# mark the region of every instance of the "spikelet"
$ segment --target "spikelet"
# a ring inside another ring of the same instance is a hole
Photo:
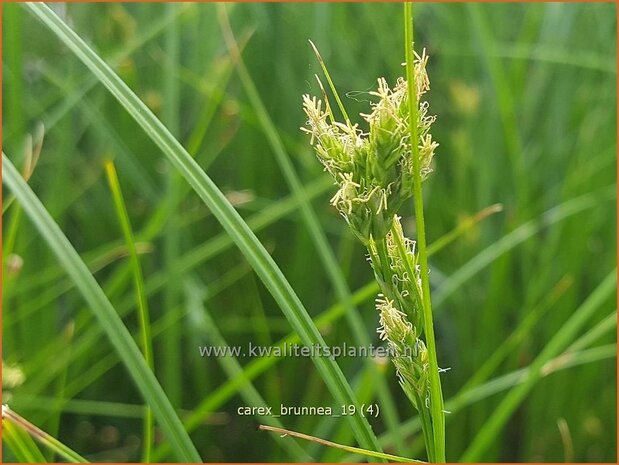
[[[416,329],[407,319],[405,314],[394,307],[393,302],[388,299],[379,297],[376,301],[376,305],[380,318],[380,325],[378,332],[381,339],[387,342],[392,354],[392,360],[395,365],[399,382],[405,392],[416,408],[425,408],[429,398],[428,352],[424,343],[417,335]],[[420,398],[423,404],[418,406]]]
[[[367,245],[370,239],[381,240],[389,230],[394,216],[404,201],[412,197],[413,175],[412,155],[407,116],[408,93],[406,80],[399,78],[392,90],[384,78],[379,78],[377,90],[369,93],[378,100],[372,104],[370,113],[361,115],[369,128],[366,134],[356,124],[331,121],[327,106],[323,110],[323,102],[308,95],[303,95],[303,108],[308,117],[307,127],[301,129],[311,135],[310,141],[320,161],[333,178],[339,189],[330,201],[346,220],[360,240]],[[421,173],[424,179],[431,171],[431,164],[437,144],[429,132],[435,117],[428,115],[428,104],[420,99],[429,89],[429,82],[425,67],[428,59],[424,51],[421,57],[416,55],[415,66],[418,108],[417,119]]]

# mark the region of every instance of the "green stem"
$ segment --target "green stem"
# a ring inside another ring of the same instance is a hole
[[[129,253],[131,266],[133,270],[141,332],[142,349],[146,363],[154,373],[154,365],[149,311],[142,270],[138,256],[133,231],[122,193],[115,167],[112,161],[107,161],[105,167],[108,181],[121,227]],[[154,433],[154,421],[152,409],[147,404],[143,425],[144,436],[142,462],[150,463]]]
[[[422,196],[420,164],[418,149],[417,116],[417,103],[414,69],[413,40],[413,23],[412,4],[407,2],[404,5],[404,20],[406,63],[408,90],[411,150],[412,148],[414,202],[417,232],[417,243],[421,274],[424,329],[429,358],[430,372],[430,399],[434,438],[435,462],[445,463],[445,424],[442,391],[438,367],[436,346],[434,334],[430,292],[429,275]]]
[[[3,457],[6,460],[7,455],[4,455],[10,450],[18,461],[22,463],[46,463],[46,459],[32,439],[27,433],[19,429],[9,421],[2,418],[2,443],[8,448],[3,450]]]
[[[435,461],[436,454],[433,436],[433,424],[430,411],[426,406],[424,401],[418,393],[414,393],[414,398],[416,403],[424,439],[426,445],[426,449],[429,461]]]

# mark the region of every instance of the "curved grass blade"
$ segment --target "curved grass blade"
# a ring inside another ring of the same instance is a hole
[[[197,163],[148,108],[97,54],[45,4],[33,3],[23,4],[40,20],[81,60],[122,105],[185,178],[209,208],[234,241],[274,298],[301,339],[308,346],[325,346],[324,340],[298,297],[275,262],[239,214]],[[351,387],[338,365],[333,360],[314,356],[313,361],[324,381],[337,402],[343,404],[358,405]],[[362,447],[369,449],[380,449],[376,437],[366,419],[356,415],[347,417],[357,440]]]
[[[306,226],[311,240],[334,289],[338,301],[342,302],[346,308],[345,316],[356,344],[360,346],[369,346],[372,342],[358,310],[352,303],[351,291],[325,233],[306,193],[303,185],[285,148],[283,141],[278,133],[275,125],[268,112],[257,88],[246,66],[230,24],[229,18],[224,5],[220,4],[218,9],[221,29],[245,91],[266,137],[285,180],[299,206],[302,221]],[[386,424],[389,429],[396,430],[399,423],[396,406],[391,397],[388,386],[384,377],[380,376],[377,366],[372,360],[368,359],[365,365],[375,373],[375,382],[379,400],[381,404]]]
[[[160,426],[180,460],[191,462],[201,462],[201,459],[160,385],[146,363],[132,337],[99,285],[76,251],[37,197],[20,175],[7,156],[2,153],[3,182],[13,193],[19,203],[55,254],[67,273],[73,280],[92,310],[146,401],[151,406]]]
[[[343,450],[348,452],[360,454],[368,457],[384,459],[391,462],[412,463],[426,463],[422,461],[390,454],[386,453],[373,451],[344,445],[336,443],[312,436],[282,428],[265,425],[259,425],[259,430],[277,433],[281,435],[281,437],[290,436],[318,443],[327,446]]]

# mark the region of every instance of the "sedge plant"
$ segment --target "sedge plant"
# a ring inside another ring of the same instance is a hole
[[[444,409],[433,330],[421,184],[431,171],[431,164],[437,144],[429,131],[436,117],[429,114],[429,104],[421,99],[429,89],[429,80],[426,70],[428,57],[424,50],[420,56],[412,51],[412,5],[405,3],[404,10],[405,26],[406,78],[399,78],[391,88],[385,78],[379,78],[377,89],[369,93],[376,99],[368,114],[360,114],[367,125],[367,131],[352,123],[345,110],[322,59],[319,59],[345,121],[337,122],[325,92],[323,91],[324,102],[315,97],[303,95],[303,108],[308,118],[307,127],[302,129],[311,136],[310,142],[325,170],[331,174],[338,188],[330,202],[346,221],[354,234],[367,249],[368,257],[381,291],[376,300],[380,323],[379,335],[388,345],[400,384],[420,417],[428,457],[431,462],[445,462]],[[418,241],[413,241],[404,235],[398,212],[404,203],[412,198],[414,202]]]

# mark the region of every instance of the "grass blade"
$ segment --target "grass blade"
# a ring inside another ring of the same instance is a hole
[[[28,463],[45,463],[46,460],[42,453],[29,435],[8,420],[2,419],[2,440],[11,451],[18,461]],[[6,461],[6,455],[2,458]]]
[[[543,376],[544,366],[571,342],[596,309],[607,300],[616,288],[616,269],[611,272],[582,305],[574,312],[570,318],[547,344],[544,349],[531,364],[529,368],[529,373],[524,383],[511,390],[484,425],[473,441],[464,453],[460,460],[462,462],[473,462],[478,461],[508,420],[513,412],[524,399],[536,382]]]
[[[313,42],[309,39],[309,43],[313,50],[318,60],[332,92],[335,98],[342,115],[347,123],[349,123],[350,119],[347,113],[328,70],[324,61],[317,48]],[[325,101],[326,105],[330,108],[327,98],[321,83],[317,76],[318,82],[325,97]],[[331,115],[333,119],[333,115],[330,109],[328,110]]]
[[[3,426],[7,427],[7,424],[11,424],[22,431],[26,432],[41,443],[71,463],[88,463],[88,461],[64,444],[52,436],[31,423],[3,404],[2,409],[2,414]],[[37,455],[34,448],[30,447],[29,452]],[[13,437],[18,437],[15,433]],[[11,431],[10,426],[7,430]],[[22,444],[25,445],[25,440]],[[11,432],[16,433],[16,431]]]
[[[348,452],[355,453],[374,458],[380,458],[391,462],[414,463],[426,463],[419,460],[398,456],[381,452],[377,452],[344,445],[336,443],[315,437],[281,428],[264,425],[259,425],[259,429],[263,431],[268,431],[278,433],[283,437],[287,435],[315,442],[327,446],[343,450]]]
[[[303,305],[277,265],[255,235],[219,189],[200,167],[197,163],[148,108],[97,54],[45,4],[33,3],[23,4],[40,20],[79,58],[122,105],[185,178],[209,208],[237,245],[281,308],[287,318],[304,343],[309,346],[325,346],[324,340]],[[357,405],[354,393],[338,365],[334,361],[314,356],[313,361],[330,391],[338,403]],[[348,417],[358,442],[363,447],[369,449],[378,449],[378,442],[366,418],[356,415]]]
[[[54,253],[89,305],[127,369],[147,403],[151,406],[159,424],[180,460],[192,462],[202,461],[160,385],[146,363],[132,337],[99,285],[76,251],[37,197],[20,175],[7,156],[3,152],[3,182],[13,193],[15,197]]]
[[[179,117],[179,82],[176,78],[175,70],[179,62],[179,47],[178,24],[173,18],[165,32],[165,50],[167,59],[163,62],[162,71],[162,82],[163,96],[165,103],[163,107],[162,120],[173,135],[178,135],[180,130]],[[163,256],[163,268],[166,272],[166,278],[167,284],[163,290],[162,300],[164,308],[175,308],[181,300],[181,276],[174,272],[172,265],[174,258],[180,254],[182,236],[178,223],[179,213],[176,209],[171,212],[165,225],[162,248]],[[178,407],[182,404],[182,389],[179,381],[182,377],[181,365],[177,362],[181,359],[181,325],[173,325],[163,343],[161,361],[161,377],[164,387],[173,406]],[[181,204],[182,180],[176,170],[168,170],[166,177],[165,196],[172,199],[176,205]],[[177,5],[173,3],[166,3],[164,7],[165,11],[164,15],[174,18]]]
[[[283,142],[268,112],[257,88],[245,64],[230,24],[225,5],[221,4],[219,9],[220,23],[230,54],[235,62],[238,74],[259,122],[272,150],[286,183],[297,201],[300,209],[301,218],[306,226],[311,240],[326,272],[331,282],[337,298],[346,308],[345,316],[350,327],[356,344],[360,346],[368,346],[372,342],[358,310],[352,303],[351,292],[337,259],[332,249],[304,187],[287,152]],[[386,380],[380,374],[375,362],[369,359],[365,363],[375,374],[375,382],[380,402],[383,407],[384,417],[388,428],[396,430],[398,425],[397,410],[391,396]],[[321,65],[326,69],[325,63],[321,61]]]
[[[206,287],[195,278],[185,285],[189,310],[198,315],[193,322],[197,329],[203,336],[203,340],[213,346],[225,347],[229,345],[220,332],[215,319],[203,303],[206,293]],[[245,378],[245,382],[239,390],[242,399],[247,405],[260,406],[268,406],[267,402],[258,391],[250,380]],[[244,378],[244,370],[235,355],[227,357],[216,357],[217,361],[230,379],[237,377]],[[298,462],[313,460],[296,442],[280,440],[280,444],[288,453],[291,459]],[[266,416],[259,418],[274,427],[283,427],[279,418]]]
[[[141,330],[142,349],[146,363],[150,369],[154,367],[148,304],[145,293],[144,281],[133,232],[121,189],[114,165],[112,161],[107,161],[105,166],[108,182],[112,193],[117,214],[129,253],[130,262],[134,277],[134,281],[137,298],[137,306]],[[143,459],[146,463],[150,462],[152,445],[154,433],[154,427],[151,407],[147,407],[144,420]]]
[[[445,408],[454,414],[458,413],[464,408],[498,393],[519,385],[525,382],[529,372],[530,366],[525,367],[497,377],[470,389],[460,392],[445,402]],[[575,352],[569,352],[569,357],[565,357],[568,351],[549,361],[542,373],[543,378],[555,372],[582,365],[612,358],[616,358],[617,350],[617,344],[608,344],[601,346],[590,348]],[[411,435],[416,433],[422,428],[418,416],[401,425],[401,434]],[[394,438],[391,432],[380,436],[381,445],[386,448],[394,443]],[[342,461],[348,463],[358,461],[358,455],[347,455]]]
[[[452,274],[439,286],[434,295],[434,305],[439,306],[465,283],[474,277],[484,268],[501,256],[545,229],[558,223],[572,216],[616,197],[616,185],[601,188],[595,191],[583,194],[565,201],[547,210],[540,215],[520,225],[515,229],[485,248]]]

